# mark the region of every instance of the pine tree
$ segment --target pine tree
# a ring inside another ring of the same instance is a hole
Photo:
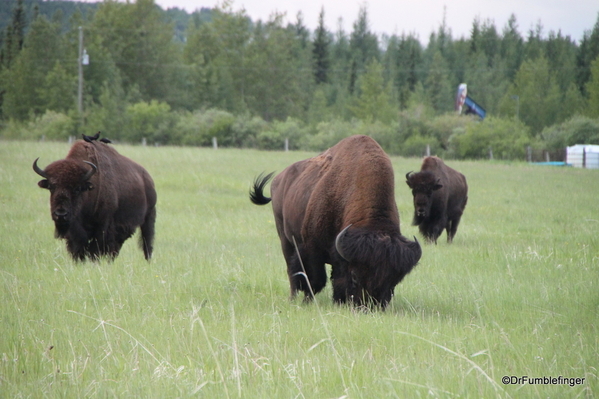
[[[583,95],[586,94],[586,85],[591,77],[591,64],[599,55],[599,14],[596,22],[592,31],[585,33],[579,47],[576,59],[576,66],[577,70],[576,79],[578,85]]]
[[[313,66],[315,82],[318,84],[329,83],[329,69],[330,65],[329,52],[329,48],[331,40],[329,33],[324,25],[324,6],[319,15],[319,21],[317,29],[316,29],[312,52],[313,58]]]
[[[586,91],[589,96],[588,102],[585,114],[592,118],[599,118],[599,55],[591,64],[590,73],[591,77],[586,85]]]

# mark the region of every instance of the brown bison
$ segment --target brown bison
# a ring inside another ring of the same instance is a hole
[[[405,238],[400,232],[399,217],[394,194],[394,175],[390,160],[380,146],[368,136],[353,136],[343,140],[318,156],[294,163],[274,178],[271,187],[271,198],[265,197],[262,191],[273,174],[257,176],[250,191],[250,199],[254,204],[263,205],[272,202],[276,225],[287,267],[292,299],[300,289],[305,295],[305,300],[309,300],[325,286],[327,277],[324,263],[332,265],[331,277],[333,288],[333,299],[338,303],[352,302],[357,305],[374,304],[384,308],[391,300],[395,286],[412,270],[421,257],[420,245]]]
[[[34,171],[44,178],[37,185],[50,191],[51,215],[55,225],[55,237],[66,239],[68,251],[75,260],[83,260],[87,257],[93,260],[106,255],[113,259],[118,255],[122,245],[135,231],[139,225],[141,232],[141,244],[147,261],[152,257],[157,196],[152,178],[142,166],[123,156],[106,144],[94,140],[86,141],[81,140],[74,143],[65,159],[53,162],[43,170],[37,165],[38,157],[33,164]]]
[[[439,157],[429,156],[424,159],[419,173],[410,172],[406,174],[407,184],[412,190],[415,210],[412,224],[419,226],[419,230],[428,242],[436,243],[443,230],[447,229],[447,239],[450,244],[457,231],[459,223],[467,202],[468,187],[464,175],[446,165]]]

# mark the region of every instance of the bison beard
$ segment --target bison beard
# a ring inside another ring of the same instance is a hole
[[[96,136],[91,136],[90,140],[79,141],[74,144],[66,158],[52,163],[43,170],[38,167],[37,158],[33,165],[34,171],[44,178],[37,185],[50,191],[51,214],[55,225],[55,238],[66,239],[67,249],[74,260],[82,261],[88,258],[94,260],[104,256],[114,259],[119,253],[124,241],[133,235],[138,226],[141,231],[141,245],[146,259],[150,260],[153,249],[154,227],[156,215],[156,194],[152,179],[145,169],[131,160],[119,154],[112,148],[103,143],[99,143]]]
[[[366,136],[351,136],[316,157],[295,163],[276,176],[271,186],[271,198],[265,197],[263,190],[273,174],[257,176],[250,192],[250,199],[255,204],[264,205],[272,201],[276,225],[286,262],[292,298],[300,291],[304,291],[306,301],[323,289],[326,283],[325,263],[332,264],[333,301],[340,303],[351,302],[357,305],[378,305],[384,308],[392,298],[394,288],[412,269],[421,257],[421,250],[418,243],[409,241],[401,235],[399,227],[399,216],[395,202],[393,172],[389,158],[375,141]]]

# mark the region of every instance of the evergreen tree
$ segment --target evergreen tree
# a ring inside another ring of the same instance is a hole
[[[531,130],[533,134],[540,133],[544,128],[560,121],[560,109],[562,97],[559,87],[550,71],[548,61],[543,57],[536,59],[531,59],[524,62],[519,70],[513,83],[501,103],[501,112],[505,115],[514,115],[515,106],[512,97],[518,97],[519,117]]]
[[[5,76],[6,93],[4,99],[3,109],[5,116],[18,120],[26,120],[31,114],[38,115],[46,111],[48,97],[40,96],[40,89],[46,86],[46,75],[54,68],[56,61],[63,59],[64,50],[63,39],[60,35],[60,26],[53,24],[44,16],[39,16],[32,22],[30,30],[25,39],[24,46],[17,58],[13,60],[12,66]]]
[[[522,37],[518,30],[518,27],[515,15],[512,13],[503,31],[503,35],[500,46],[500,56],[505,70],[504,75],[511,81],[515,76],[523,60],[523,54],[524,42]]]
[[[586,84],[589,80],[591,76],[590,70],[591,68],[591,64],[599,55],[599,12],[598,14],[597,20],[592,30],[585,33],[579,47],[576,59],[576,69],[577,67],[576,80],[578,85],[582,93],[586,95]]]
[[[266,25],[258,23],[255,28],[250,42],[247,46],[245,99],[248,109],[268,121],[275,120],[286,120],[289,116],[302,117],[307,110],[308,101],[311,97],[313,77],[310,66],[304,64],[304,58],[297,58],[299,44],[295,35],[287,29],[282,28],[282,15],[273,15]]]
[[[358,93],[351,107],[351,111],[357,119],[370,123],[378,121],[387,124],[391,122],[397,116],[398,108],[392,98],[391,85],[384,82],[382,66],[377,60],[372,60],[367,67],[366,71],[360,78],[358,83],[359,89]]]
[[[93,19],[90,29],[90,34],[96,35],[101,39],[101,43],[110,53],[112,58],[121,72],[126,91],[137,87],[145,100],[155,99],[163,100],[169,97],[169,91],[173,89],[172,74],[172,69],[179,60],[179,54],[173,40],[174,31],[172,23],[167,23],[153,0],[136,0],[135,3],[124,3],[109,1],[101,3]]]
[[[586,85],[586,91],[589,97],[588,102],[586,109],[585,115],[592,118],[599,118],[599,55],[591,64],[590,73],[591,77]]]
[[[316,29],[312,52],[314,76],[316,84],[328,83],[329,79],[328,75],[330,66],[329,49],[331,39],[329,33],[324,25],[324,6],[319,15],[319,21],[317,29]]]
[[[366,65],[370,64],[372,60],[379,60],[380,57],[378,45],[379,45],[377,36],[370,31],[367,9],[365,6],[360,6],[358,18],[353,25],[353,30],[350,36],[349,46],[352,59],[352,65],[356,64],[354,68],[356,76],[357,76],[365,70]]]
[[[387,52],[392,54],[393,58],[391,62],[394,66],[395,73],[392,77],[395,87],[400,105],[402,109],[407,107],[410,96],[415,89],[418,82],[422,81],[423,77],[423,49],[416,36],[403,34],[399,39],[390,41],[390,46],[397,46],[397,49],[388,48]]]
[[[440,51],[436,51],[433,57],[430,69],[429,69],[425,84],[426,92],[432,106],[438,114],[453,110],[454,105],[453,88],[448,75],[448,66],[447,62],[442,55]]]
[[[9,26],[7,26],[5,35],[4,44],[0,54],[0,67],[10,67],[13,59],[18,55],[22,48],[24,43],[26,23],[25,20],[25,13],[23,5],[23,0],[17,0],[15,7],[13,9],[11,22]]]

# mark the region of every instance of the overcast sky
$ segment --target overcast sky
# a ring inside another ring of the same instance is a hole
[[[597,20],[599,12],[599,1],[595,0],[464,0],[457,1],[437,0],[374,0],[366,1],[344,0],[233,0],[232,7],[235,12],[244,8],[248,16],[255,20],[267,21],[273,12],[285,12],[287,22],[295,22],[297,13],[302,12],[305,25],[312,31],[316,28],[320,11],[324,6],[325,16],[325,25],[329,31],[337,32],[339,18],[343,18],[343,29],[349,34],[357,17],[360,6],[366,6],[371,30],[378,34],[390,34],[415,33],[422,43],[427,43],[430,34],[438,29],[442,22],[445,14],[446,25],[451,30],[453,38],[468,37],[473,21],[477,17],[482,21],[491,20],[501,34],[511,14],[515,14],[521,36],[526,37],[529,30],[534,29],[540,20],[545,38],[551,29],[556,32],[561,30],[562,34],[579,42],[586,30],[592,30]],[[212,8],[221,3],[216,0],[154,0],[163,8],[177,7],[192,12],[203,7]]]

